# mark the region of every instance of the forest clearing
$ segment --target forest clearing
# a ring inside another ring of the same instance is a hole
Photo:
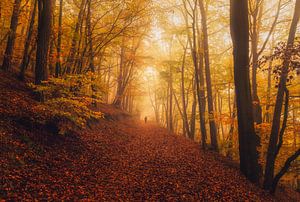
[[[82,200],[93,201],[300,201],[300,4],[300,0],[277,0],[273,1],[257,0],[87,0],[0,0],[0,201],[48,201],[57,200],[78,201]]]

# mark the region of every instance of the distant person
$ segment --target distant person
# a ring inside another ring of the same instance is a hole
[[[147,117],[146,115],[144,119],[145,123],[147,123]]]

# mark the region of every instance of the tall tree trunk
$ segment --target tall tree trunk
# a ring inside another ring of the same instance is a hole
[[[15,0],[14,3],[13,11],[11,19],[10,29],[8,37],[8,39],[4,56],[2,67],[3,70],[8,71],[11,67],[12,60],[14,47],[15,43],[16,36],[16,32],[18,24],[19,13],[20,13],[21,0]]]
[[[155,119],[157,124],[161,123],[160,122],[159,111],[159,104],[157,98],[157,94],[158,93],[154,92],[154,100],[155,104],[154,102],[155,108]]]
[[[268,149],[267,153],[267,157],[265,170],[264,189],[271,189],[274,178],[274,171],[276,156],[276,148],[277,146],[280,127],[280,123],[282,108],[284,100],[284,94],[286,86],[288,71],[289,63],[290,65],[291,53],[288,51],[286,51],[284,59],[282,66],[281,74],[278,89],[274,112],[271,132]],[[295,9],[293,19],[291,24],[290,29],[289,35],[287,43],[287,48],[293,46],[298,23],[300,15],[300,0],[296,0]]]
[[[88,0],[87,15],[87,32],[88,36],[89,52],[89,69],[93,72],[95,72],[94,59],[93,42],[92,32],[91,17],[91,12],[92,0]]]
[[[119,73],[117,81],[117,90],[115,98],[113,102],[113,103],[116,107],[120,107],[121,105],[121,99],[123,94],[122,89],[122,85],[124,78],[123,79],[124,75],[123,74],[125,66],[125,36],[123,36],[121,48],[119,69]]]
[[[83,18],[84,14],[84,8],[87,0],[82,0],[81,3],[79,13],[77,19],[76,26],[75,24],[75,29],[73,34],[71,46],[68,58],[66,64],[66,73],[69,74],[71,73],[71,69],[74,64],[74,58],[75,58],[77,42],[80,38],[79,34],[80,28],[82,25]],[[75,69],[74,66],[73,68]]]
[[[107,93],[105,95],[105,100],[107,105],[109,102],[109,96],[110,82],[111,76],[112,72],[111,74],[112,70],[112,66],[110,64],[108,67],[107,79],[106,83]]]
[[[133,111],[134,101],[134,96],[132,95],[130,99],[129,108],[129,113],[131,113],[132,115]],[[158,117],[158,121],[159,119],[159,115],[156,117]],[[157,122],[159,123],[159,121]]]
[[[173,75],[171,67],[171,66],[170,64],[169,71],[169,130],[172,132],[174,132],[173,119]]]
[[[38,0],[38,11],[39,9],[38,15],[39,13],[38,26],[37,47],[36,57],[35,78],[35,84],[41,84],[41,82],[48,79],[48,73],[47,64],[48,58],[49,44],[51,32],[52,10],[53,12],[53,2],[48,0]]]
[[[55,73],[54,63],[55,59],[53,56],[54,56],[55,38],[56,38],[55,35],[54,29],[53,29],[55,25],[55,8],[52,14],[52,25],[51,25],[52,27],[50,39],[49,56],[49,73],[50,75],[54,75]],[[53,0],[53,5],[56,5],[56,0]]]
[[[228,85],[228,89],[227,93],[228,97],[228,103],[229,115],[233,114],[232,113],[231,102],[231,84],[229,81]]]
[[[233,143],[234,126],[236,115],[236,97],[234,93],[233,101],[233,105],[230,115],[231,122],[229,132],[229,138],[228,149],[227,156],[232,157],[232,153],[234,142]],[[229,105],[231,105],[230,102]]]
[[[258,163],[258,156],[257,147],[259,144],[259,138],[256,134],[254,128],[254,124],[250,84],[249,71],[249,30],[248,7],[248,0],[230,0],[230,17],[231,33],[233,44],[234,66],[234,75],[236,94],[237,110],[238,120],[239,142],[240,166],[241,171],[251,182],[258,183],[259,181],[259,177],[260,167]]]
[[[165,109],[166,125],[168,130],[170,130],[170,123],[169,118],[170,120],[169,113],[169,82],[168,85],[166,97]]]
[[[222,112],[223,100],[221,94],[220,96],[220,92],[218,92],[218,98],[217,96],[218,100],[219,107],[218,105],[219,112],[219,116],[221,117],[219,121],[219,124],[221,128],[222,141],[224,142],[225,138],[224,137],[224,130],[222,118]]]
[[[199,114],[200,123],[201,135],[201,140],[202,148],[205,149],[206,147],[206,136],[205,117],[205,92],[204,88],[203,67],[203,56],[200,46],[202,42],[200,35],[200,32],[198,27],[197,6],[198,1],[195,1],[193,10],[192,15],[192,36],[190,35],[189,28],[188,19],[188,15],[186,14],[185,18],[187,31],[188,31],[188,39],[190,47],[192,54],[193,65],[194,65],[195,82],[194,89],[196,86],[196,93],[198,102]],[[183,0],[182,2],[183,2],[186,12],[189,13],[186,3],[187,2]],[[199,57],[198,59],[197,50],[197,45],[199,46],[198,49]],[[197,41],[197,31],[198,33],[198,44]],[[195,105],[192,106],[196,106],[196,103]]]
[[[271,60],[270,59],[268,66],[269,64],[268,68],[267,85],[267,92],[266,105],[266,109],[265,120],[268,124],[271,120],[270,106],[271,98],[271,91],[272,75],[272,65],[273,61]],[[270,51],[270,56],[272,53],[273,49],[273,45],[272,46],[272,47]],[[273,44],[273,41],[274,41],[273,39],[272,44]]]
[[[190,122],[190,135],[189,137],[193,140],[194,140],[196,127],[196,119],[197,103],[197,97],[196,88],[196,84],[195,82],[197,81],[192,82],[194,83],[193,88],[193,97],[192,108]]]
[[[2,8],[3,8],[2,4],[3,4],[1,0],[0,3],[0,20],[1,22],[2,14]],[[0,32],[0,38],[2,38],[2,32]],[[0,28],[2,29],[2,24],[0,24]]]
[[[189,137],[191,136],[188,122],[187,109],[185,91],[185,65],[186,57],[187,45],[184,50],[183,61],[182,59],[181,74],[181,90],[182,106],[183,118],[184,134],[185,136],[185,131]]]
[[[92,96],[91,94],[92,99],[92,103],[95,107],[97,105],[96,96],[97,91],[95,83],[95,76],[94,74],[96,70],[95,71],[94,58],[93,42],[92,23],[92,0],[88,0],[87,9],[87,17],[86,21],[87,31],[87,35],[89,47],[89,65],[88,70],[89,70],[93,73],[91,79],[91,84]]]
[[[61,49],[62,33],[62,25],[63,9],[63,0],[60,0],[59,13],[59,25],[58,29],[57,44],[57,53],[56,62],[55,75],[56,79],[61,73]]]
[[[87,46],[87,41],[86,39],[87,37],[83,35],[86,35],[86,29],[84,29],[83,25],[84,21],[83,19],[86,18],[85,12],[83,12],[83,18],[81,22],[79,30],[79,39],[77,47],[76,55],[74,60],[73,69],[73,73],[77,73],[78,74],[82,73],[83,65],[84,55],[85,57]],[[79,50],[83,49],[82,50],[82,51]]]
[[[209,55],[208,36],[207,23],[206,12],[204,6],[203,0],[199,0],[199,4],[201,16],[201,20],[203,37],[204,58],[205,64],[205,74],[206,78],[207,96],[208,105],[209,119],[210,133],[211,141],[211,146],[213,150],[218,151],[217,133],[215,121],[214,116],[214,110],[213,101],[212,88],[211,79],[210,66]]]
[[[196,28],[197,26],[198,42],[198,74],[197,72],[198,82],[200,82],[196,85],[200,85],[198,87],[197,93],[198,91],[198,100],[199,116],[200,126],[201,136],[201,140],[202,148],[205,149],[206,147],[206,141],[207,135],[205,121],[205,111],[206,107],[205,90],[204,68],[204,61],[203,46],[202,41],[203,43],[201,32],[199,26],[198,20],[197,18]]]
[[[258,54],[258,47],[259,33],[259,29],[261,21],[263,6],[263,0],[259,1],[256,1],[255,5],[252,11],[251,10],[252,22],[251,42],[252,58],[252,92],[254,120],[257,124],[261,124],[262,122],[262,110],[259,99],[257,89],[257,72],[259,55]]]
[[[22,62],[20,68],[20,72],[19,76],[20,80],[24,80],[25,76],[25,72],[28,66],[30,57],[29,56],[29,50],[32,37],[33,33],[33,31],[35,20],[36,13],[37,7],[37,0],[34,0],[34,3],[31,15],[30,23],[29,25],[27,37],[25,43],[23,57]]]

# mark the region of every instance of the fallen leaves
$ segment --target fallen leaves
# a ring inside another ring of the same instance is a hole
[[[0,106],[0,113],[8,116],[1,118],[0,138],[1,144],[0,151],[0,200],[4,199],[17,201],[56,200],[76,201],[80,200],[113,201],[244,201],[270,201],[274,200],[271,196],[245,180],[236,168],[232,168],[219,161],[216,154],[200,151],[197,144],[184,138],[170,134],[166,130],[150,124],[145,124],[128,120],[121,121],[119,116],[120,112],[110,107],[106,109],[110,114],[109,120],[102,120],[90,129],[84,129],[77,134],[67,135],[63,137],[52,135],[43,125],[37,126],[23,126],[10,117],[24,116],[33,118],[29,123],[36,121],[33,117],[48,117],[40,111],[34,111],[29,107],[36,103],[25,92],[22,86],[17,86],[11,91],[7,90],[8,86],[1,86],[0,94],[16,96],[13,100],[1,99]],[[20,110],[17,105],[24,107],[24,110]]]

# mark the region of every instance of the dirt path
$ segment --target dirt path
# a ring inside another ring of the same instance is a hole
[[[169,134],[166,130],[150,124],[128,121],[111,121],[103,120],[91,129],[82,131],[79,135],[71,135],[58,139],[53,139],[50,145],[48,139],[47,144],[39,143],[27,137],[26,141],[20,138],[21,134],[15,133],[10,135],[1,133],[2,141],[6,143],[1,147],[0,161],[1,165],[0,174],[1,178],[0,185],[0,198],[15,200],[31,200],[35,199],[44,200],[78,200],[87,199],[95,201],[248,201],[273,201],[270,196],[248,182],[240,174],[237,169],[228,167],[216,160],[216,154],[200,151],[197,144],[182,137],[177,137],[173,134]],[[36,136],[37,132],[30,134]],[[21,127],[17,130],[22,132]]]
[[[103,182],[103,175],[97,175],[98,185],[94,197],[109,200],[144,201],[144,200],[157,201],[242,201],[248,200],[259,201],[271,201],[272,199],[266,194],[246,181],[236,169],[230,168],[223,165],[215,159],[215,155],[209,152],[204,153],[199,150],[198,145],[184,138],[175,136],[169,133],[165,130],[154,125],[141,123],[124,122],[115,128],[106,128],[114,134],[113,140],[108,147],[113,148],[109,156],[110,160],[108,172]],[[100,136],[96,136],[96,140],[92,140],[94,147],[103,145],[103,142],[97,142]]]

